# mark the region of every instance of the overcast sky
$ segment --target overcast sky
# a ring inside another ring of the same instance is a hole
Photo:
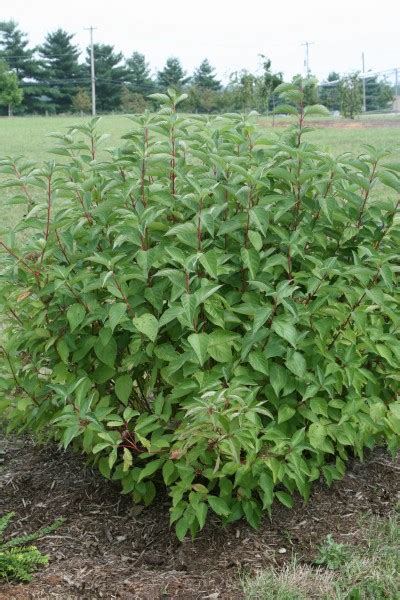
[[[273,69],[283,71],[286,77],[304,71],[304,47],[300,44],[307,40],[314,43],[310,48],[310,65],[312,72],[323,79],[330,70],[345,72],[361,68],[361,52],[365,51],[366,67],[374,71],[400,67],[400,0],[333,0],[329,2],[313,0],[200,0],[193,2],[182,0],[16,0],[1,3],[0,20],[15,19],[29,36],[32,46],[41,43],[46,33],[60,27],[74,33],[76,42],[83,48],[88,44],[89,32],[83,29],[90,25],[96,26],[95,42],[111,44],[128,56],[135,50],[144,53],[154,71],[162,67],[167,56],[178,56],[189,74],[206,56],[215,67],[220,77],[225,79],[230,72],[244,68],[254,71],[259,67],[258,54],[263,53],[272,59]]]

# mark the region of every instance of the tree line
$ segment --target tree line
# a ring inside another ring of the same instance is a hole
[[[184,109],[191,112],[222,112],[255,110],[265,114],[274,109],[276,102],[274,90],[284,80],[282,72],[273,72],[270,59],[260,54],[261,68],[257,75],[243,69],[232,73],[227,84],[222,84],[208,59],[204,59],[192,74],[187,74],[178,57],[169,57],[161,70],[153,75],[144,54],[135,51],[128,59],[110,44],[94,44],[96,83],[96,103],[98,112],[141,112],[146,108],[154,108],[147,96],[158,91],[164,91],[171,87],[185,91],[188,95]],[[73,40],[74,36],[61,28],[47,34],[42,44],[34,48],[30,47],[28,38],[15,21],[2,21],[0,25],[0,111],[4,114],[50,114],[74,112],[87,113],[91,108],[90,83],[90,48],[83,57],[81,51]],[[309,78],[305,91],[306,104],[322,103],[332,110],[338,110],[347,116],[353,116],[362,110],[362,84],[358,75],[341,77],[333,71],[328,78],[332,85],[319,87],[316,78]],[[367,110],[379,110],[387,108],[393,99],[393,90],[389,84],[371,76],[368,81]]]

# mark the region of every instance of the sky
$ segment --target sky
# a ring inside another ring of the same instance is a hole
[[[297,73],[304,73],[305,41],[314,43],[309,47],[310,69],[321,80],[332,70],[343,73],[361,69],[361,55],[364,51],[367,70],[378,71],[400,67],[400,2],[396,0],[338,0],[327,2],[312,0],[244,0],[201,0],[193,3],[188,0],[68,0],[14,0],[10,2],[2,1],[0,7],[0,20],[14,19],[28,35],[32,45],[41,44],[47,32],[62,28],[75,34],[75,41],[83,50],[89,42],[89,32],[84,29],[91,25],[97,28],[94,32],[95,42],[111,44],[128,56],[134,51],[144,53],[154,73],[161,68],[168,56],[178,56],[189,75],[206,56],[225,82],[230,72],[245,69],[255,72],[261,69],[259,53],[271,57],[273,70],[282,71],[287,78]]]

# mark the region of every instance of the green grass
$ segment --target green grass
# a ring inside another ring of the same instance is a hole
[[[267,569],[254,577],[244,578],[243,585],[246,600],[396,600],[400,600],[400,515],[396,512],[388,519],[366,516],[360,524],[356,544],[338,544],[330,536],[320,547],[316,555],[315,565],[303,564],[294,557],[285,567]]]
[[[0,118],[1,143],[0,158],[7,155],[23,155],[27,158],[42,160],[50,157],[49,150],[54,144],[54,140],[46,135],[52,132],[59,132],[79,121],[87,121],[89,117],[67,116],[60,117],[30,117]],[[393,151],[395,157],[400,160],[400,128],[393,127],[353,128],[346,129],[326,127],[322,127],[309,134],[309,140],[320,145],[324,150],[328,150],[338,154],[349,151],[357,152],[361,151],[364,144],[370,144]],[[99,125],[101,132],[110,134],[110,139],[106,142],[106,146],[113,146],[117,144],[121,137],[130,127],[129,119],[125,115],[103,116]],[[270,130],[272,121],[270,118],[260,118],[260,124]],[[282,131],[282,127],[277,127],[273,130],[278,132]]]

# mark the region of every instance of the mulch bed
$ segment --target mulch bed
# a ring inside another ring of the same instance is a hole
[[[36,446],[29,437],[5,437],[0,435],[0,514],[10,511],[16,511],[12,534],[34,531],[62,515],[66,520],[62,527],[36,544],[43,552],[50,554],[49,566],[38,572],[30,584],[0,584],[0,600],[71,599],[91,600],[99,598],[133,600],[181,599],[186,600],[239,600],[242,596],[239,573],[253,572],[269,564],[282,564],[294,553],[303,561],[310,562],[315,557],[316,546],[330,532],[337,541],[356,542],[360,515],[368,512],[385,517],[400,500],[400,461],[393,462],[382,448],[369,453],[363,463],[352,459],[346,477],[329,488],[322,482],[315,484],[311,498],[306,506],[299,497],[292,511],[276,504],[271,523],[267,517],[259,531],[254,531],[242,522],[223,529],[217,519],[210,521],[195,541],[186,540],[180,545],[169,526],[168,499],[163,494],[152,507],[146,509],[133,505],[129,497],[121,496],[116,485],[103,479],[85,464],[84,458],[58,449],[55,445]]]

